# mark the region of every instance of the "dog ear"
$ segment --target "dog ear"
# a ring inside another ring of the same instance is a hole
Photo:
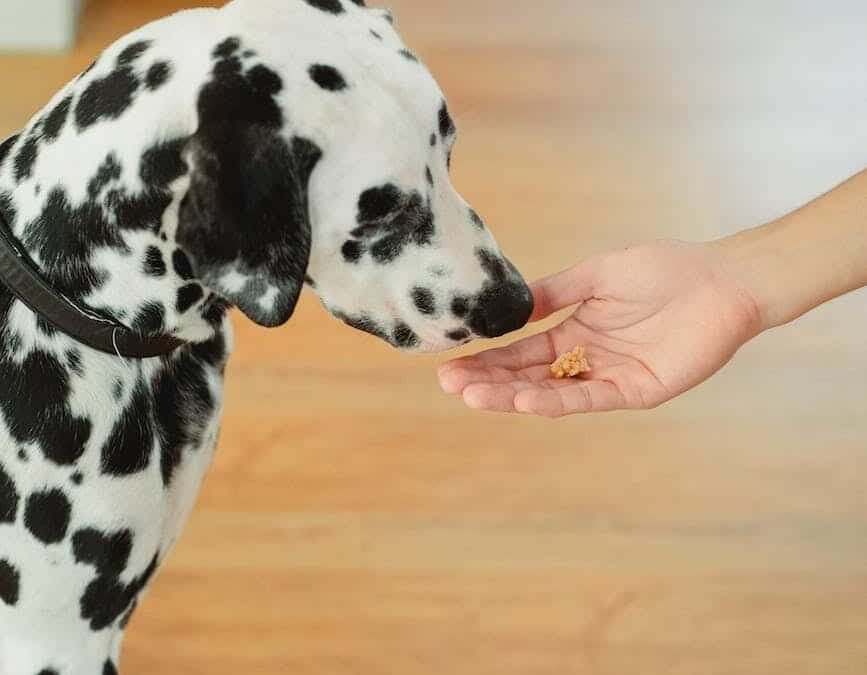
[[[310,141],[297,137],[287,142],[272,125],[221,120],[201,127],[189,141],[184,154],[191,168],[189,189],[180,206],[176,241],[192,258],[197,277],[212,290],[239,308],[245,315],[258,324],[271,327],[284,324],[293,313],[303,286],[311,248],[311,236],[307,195],[309,179],[321,156],[321,150]]]

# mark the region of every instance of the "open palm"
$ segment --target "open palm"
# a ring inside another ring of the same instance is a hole
[[[563,308],[578,305],[574,313],[553,329],[504,347],[448,362],[441,367],[439,375],[442,388],[449,393],[461,394],[470,408],[558,417],[572,413],[651,408],[664,403],[707,379],[725,365],[742,345],[759,332],[759,318],[755,303],[728,273],[716,246],[661,241],[597,257],[535,284],[533,290],[536,301],[534,320],[540,320]],[[561,354],[578,346],[584,347],[592,370],[579,379],[553,380],[548,366]]]

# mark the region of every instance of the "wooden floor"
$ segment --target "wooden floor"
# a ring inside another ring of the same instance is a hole
[[[309,296],[291,326],[270,333],[238,321],[238,350],[228,373],[228,403],[219,455],[185,536],[134,621],[123,662],[125,674],[534,675],[538,674],[831,675],[867,673],[867,294],[834,302],[798,324],[761,337],[712,382],[659,411],[549,422],[472,413],[437,390],[434,358],[407,358],[339,325]],[[519,267],[532,277],[559,269],[590,253],[638,240],[666,237],[707,238],[764,221],[813,197],[867,164],[867,5],[855,1],[706,0],[392,0],[400,28],[446,90],[462,131],[453,166],[457,186],[485,217]],[[79,48],[67,57],[0,58],[0,132],[11,131],[113,38],[147,19],[192,3],[90,0]]]

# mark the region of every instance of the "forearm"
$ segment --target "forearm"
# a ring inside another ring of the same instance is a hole
[[[760,330],[766,330],[789,322],[827,301],[867,285],[867,170],[798,210],[770,224],[743,232],[715,243],[722,251],[725,264],[736,280],[755,302],[761,318]]]

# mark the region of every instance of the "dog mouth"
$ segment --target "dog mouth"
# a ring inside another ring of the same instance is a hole
[[[462,326],[443,332],[433,327],[412,327],[402,319],[392,319],[386,322],[377,320],[366,314],[352,315],[337,311],[332,314],[349,327],[374,336],[400,351],[418,354],[429,354],[443,352],[468,344],[478,337],[467,328]]]
[[[348,326],[376,337],[400,351],[421,354],[444,352],[466,345],[476,339],[488,339],[497,338],[521,329],[528,323],[534,308],[534,299],[529,287],[519,274],[507,275],[504,271],[501,279],[489,279],[477,293],[445,295],[440,292],[438,299],[428,287],[416,286],[410,295],[412,303],[402,302],[393,298],[386,301],[374,312],[368,311],[353,313],[343,311],[322,300],[326,308],[333,316]]]
[[[528,323],[533,310],[533,297],[528,286],[522,281],[510,281],[506,283],[485,285],[481,293],[463,299],[457,312],[454,303],[451,322],[430,317],[426,320],[416,315],[412,321],[405,319],[405,314],[392,302],[385,307],[389,317],[385,319],[376,318],[367,312],[354,315],[330,308],[331,314],[348,326],[376,337],[400,351],[421,354],[445,352],[465,345],[476,339],[488,339],[497,338],[521,329]]]

